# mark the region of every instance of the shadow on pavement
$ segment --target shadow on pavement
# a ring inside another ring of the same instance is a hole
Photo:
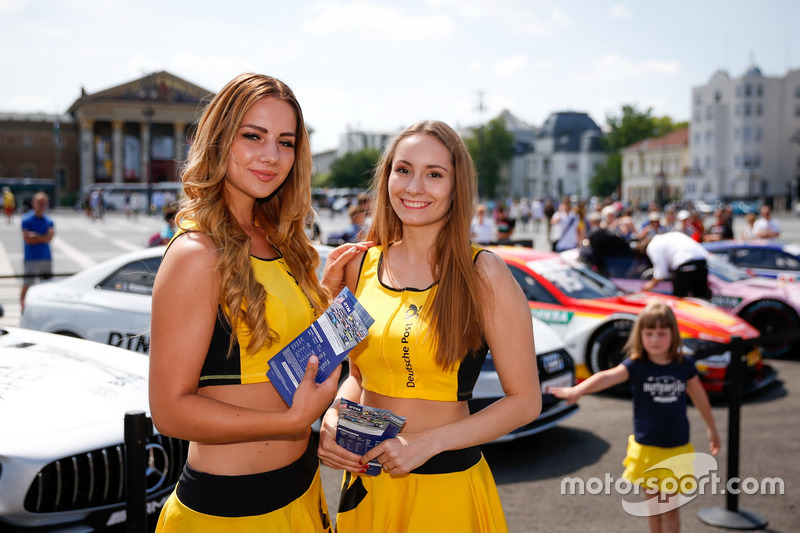
[[[563,477],[595,462],[610,449],[610,444],[589,431],[566,427],[555,427],[541,433],[509,442],[482,446],[483,453],[492,470],[496,483],[503,484]]]

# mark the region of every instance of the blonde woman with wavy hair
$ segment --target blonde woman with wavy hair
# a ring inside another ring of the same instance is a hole
[[[210,102],[203,111],[182,177],[185,200],[176,218],[178,229],[166,251],[154,285],[150,353],[150,407],[155,426],[162,433],[190,441],[188,458],[178,485],[161,512],[157,531],[331,531],[310,427],[334,398],[339,370],[321,385],[314,382],[318,363],[313,356],[289,409],[266,376],[270,358],[304,330],[329,302],[330,292],[317,280],[318,255],[306,235],[303,220],[311,210],[311,156],[301,108],[289,87],[273,77],[246,73],[232,79]],[[333,251],[326,271],[339,283],[343,264],[362,246],[347,244]]]
[[[350,375],[340,387],[339,396],[365,405],[387,409],[408,419],[398,438],[386,440],[361,457],[336,445],[337,403],[324,415],[318,456],[326,466],[345,470],[336,528],[340,533],[397,531],[410,532],[447,531],[472,532],[507,531],[505,519],[493,477],[479,447],[537,418],[541,407],[531,316],[524,295],[502,259],[471,243],[469,238],[476,184],[474,165],[462,140],[454,130],[440,121],[423,121],[409,127],[394,139],[379,161],[373,179],[373,220],[366,239],[375,244],[345,266],[345,282],[375,320],[366,339],[350,353]],[[470,414],[467,404],[489,348],[506,395],[478,413]],[[379,476],[366,476],[365,463],[374,459],[384,466]]]

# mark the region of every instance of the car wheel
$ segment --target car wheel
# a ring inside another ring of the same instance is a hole
[[[590,342],[590,358],[589,356],[590,369],[593,374],[617,366],[625,357],[623,352],[623,348],[628,339],[633,324],[632,320],[618,319],[605,326],[595,334]]]
[[[745,308],[739,315],[743,319],[757,329],[761,334],[765,336],[796,331],[800,330],[800,319],[795,311],[786,304],[773,300],[761,300]],[[763,357],[773,357],[782,356],[790,353],[797,342],[797,338],[790,338],[767,344],[762,344]]]

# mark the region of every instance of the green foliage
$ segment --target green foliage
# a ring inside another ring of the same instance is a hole
[[[332,162],[330,173],[325,181],[326,186],[344,188],[368,188],[377,162],[380,156],[380,152],[372,148],[366,148],[360,151],[348,153]]]
[[[608,195],[618,191],[622,176],[622,170],[620,150],[646,138],[660,137],[686,125],[686,123],[674,123],[669,116],[657,117],[652,116],[652,107],[643,112],[633,105],[627,104],[622,106],[621,115],[616,116],[608,114],[606,119],[609,129],[602,139],[604,148],[609,151],[609,156],[605,164],[599,166],[589,185],[592,194],[601,195]]]
[[[472,135],[464,139],[466,145],[474,161],[478,176],[478,192],[480,197],[495,198],[498,185],[501,179],[500,172],[503,163],[509,161],[513,155],[514,135],[506,130],[503,117],[497,117],[484,126],[472,129]]]
[[[602,197],[610,196],[618,192],[618,186],[620,185],[621,169],[621,153],[615,152],[609,155],[604,163],[597,166],[594,176],[589,184],[590,194]]]

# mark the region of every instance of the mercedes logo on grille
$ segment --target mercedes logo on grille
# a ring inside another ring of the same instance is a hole
[[[148,494],[157,490],[166,482],[169,469],[169,457],[164,447],[156,443],[151,443],[146,445],[147,460],[146,477],[146,485]]]

